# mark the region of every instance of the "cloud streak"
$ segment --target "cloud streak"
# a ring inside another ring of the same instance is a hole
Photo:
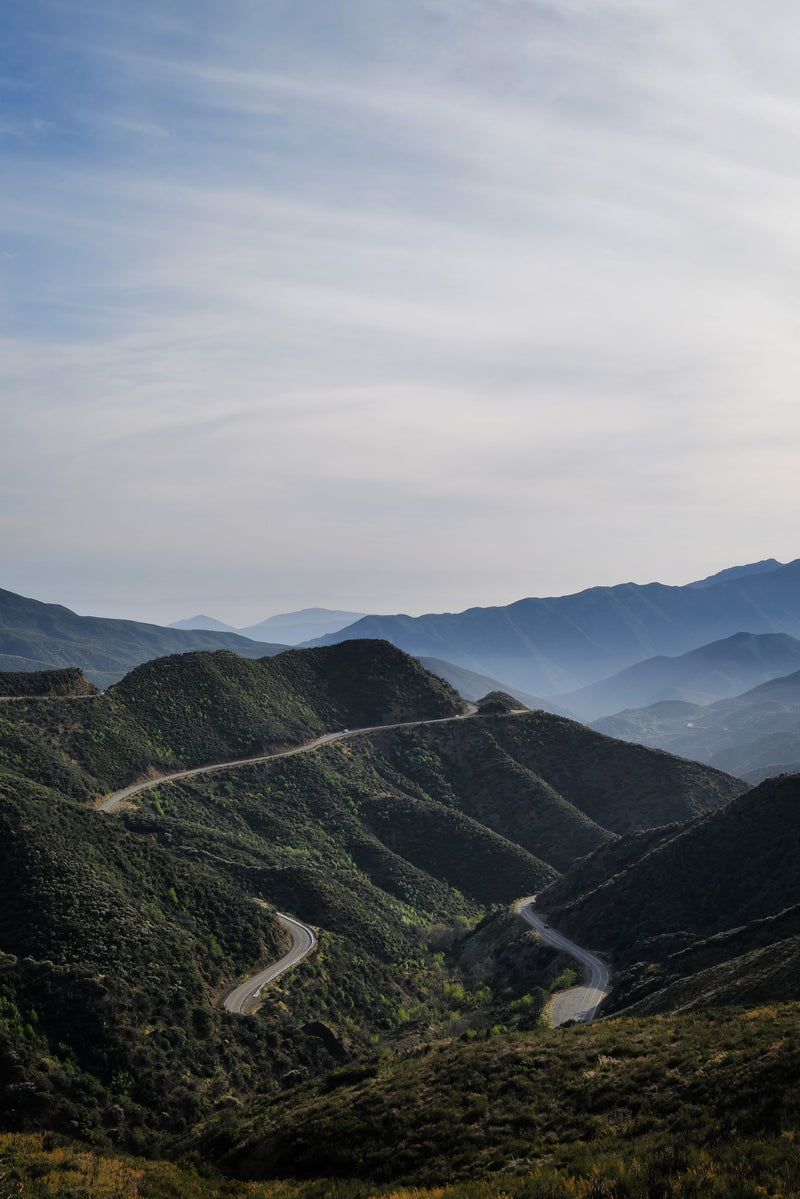
[[[0,500],[9,587],[90,610],[168,620],[218,601],[214,614],[240,624],[282,608],[319,603],[368,610],[459,608],[626,579],[680,581],[750,558],[795,556],[798,354],[796,350],[799,179],[794,148],[800,97],[791,32],[800,23],[789,5],[767,25],[746,4],[586,3],[311,2],[219,5],[85,6],[68,0],[13,13],[9,32],[29,55],[28,73],[5,73],[0,118],[5,186],[0,203],[3,437],[0,462],[8,498]]]

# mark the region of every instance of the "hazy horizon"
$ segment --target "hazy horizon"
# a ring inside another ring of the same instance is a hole
[[[342,610],[324,602],[303,604],[297,608],[265,611],[252,600],[243,600],[239,606],[240,610],[251,614],[246,618],[228,619],[218,613],[199,608],[192,612],[161,619],[132,615],[130,611],[109,611],[91,606],[84,610],[72,609],[79,615],[139,620],[168,627],[179,622],[201,618],[209,618],[231,626],[233,630],[237,631],[276,617],[294,615],[301,612],[316,609],[325,609],[333,612]],[[610,583],[591,583],[574,591],[519,595],[504,601],[481,603],[470,603],[461,608],[444,608],[422,607],[415,611],[397,608],[381,610],[353,609],[367,615],[404,615],[417,616],[435,613],[452,612],[458,613],[474,607],[501,607],[526,598],[556,598],[596,587],[615,586],[630,583],[659,583],[669,586],[680,586],[701,580],[717,572],[712,571],[678,581],[662,579],[619,579]],[[62,600],[55,600],[39,595],[30,595],[29,598],[48,603],[59,603],[71,607]],[[724,570],[756,563],[736,563],[719,569]],[[780,567],[788,562],[779,562]]]
[[[800,11],[779,0],[767,19],[741,0],[697,6],[685,0],[321,0],[141,1],[36,0],[3,8],[0,77],[0,318],[3,436],[0,440],[0,587],[78,611],[168,623],[200,612],[238,626],[309,606],[376,612],[456,611],[630,581],[680,584],[763,557],[793,560],[800,503],[797,322],[800,88]]]

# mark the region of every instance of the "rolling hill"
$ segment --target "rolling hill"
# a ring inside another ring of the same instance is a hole
[[[536,1027],[550,988],[564,986],[566,961],[503,908],[513,897],[563,885],[565,920],[579,919],[581,896],[614,918],[605,926],[622,967],[621,996],[628,1004],[735,959],[746,962],[751,993],[776,996],[793,977],[792,916],[795,841],[789,792],[747,809],[741,782],[702,765],[609,738],[571,720],[541,711],[506,714],[511,702],[496,696],[498,713],[458,718],[465,706],[449,686],[389,643],[365,640],[249,661],[226,651],[173,655],[139,665],[105,694],[35,694],[0,703],[0,1100],[3,1165],[12,1171],[44,1129],[50,1155],[69,1137],[96,1153],[161,1152],[193,1164],[194,1178],[137,1166],[140,1195],[205,1195],[209,1162],[248,1176],[343,1174],[306,1192],[364,1199],[374,1180],[486,1187],[484,1174],[521,1199],[563,1192],[555,1172],[595,1187],[568,1193],[597,1195],[592,1160],[600,1148],[630,1190],[643,1161],[653,1178],[697,1178],[710,1137],[721,1179],[734,1149],[745,1154],[750,1177],[761,1180],[769,1144],[792,1123],[797,1015],[624,1022],[558,1033]],[[154,786],[110,817],[88,806],[110,787],[167,769],[295,744],[326,729],[381,727],[308,753]],[[276,906],[318,926],[316,953],[266,991],[256,1019],[219,1010],[226,989],[280,947]],[[732,918],[753,917],[734,929],[716,918],[716,853],[726,874]],[[651,898],[638,903],[638,880],[665,853]],[[668,846],[707,827],[714,833],[686,856]],[[736,894],[745,845],[753,875],[747,893]],[[775,1094],[773,1106],[752,1106],[753,1087]],[[544,1157],[550,1173],[542,1184],[529,1173]],[[656,1158],[674,1139],[684,1157]],[[443,722],[391,729],[390,723],[413,719]],[[671,957],[695,953],[681,974]]]

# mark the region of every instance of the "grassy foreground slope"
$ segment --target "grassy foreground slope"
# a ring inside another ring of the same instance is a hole
[[[703,1181],[702,1161],[749,1166],[754,1188],[727,1192],[756,1197],[755,1185],[769,1181],[769,1193],[788,1193],[800,1183],[800,1147],[796,1138],[800,1113],[800,1014],[796,1005],[733,1013],[717,1012],[650,1020],[619,1019],[581,1027],[442,1044],[335,1073],[322,1083],[302,1086],[248,1112],[228,1112],[193,1137],[192,1145],[244,1178],[356,1178],[380,1184],[425,1186],[494,1177],[501,1193],[527,1195],[667,1195],[719,1193],[710,1188],[677,1189],[678,1179]],[[672,1176],[676,1189],[657,1186]],[[628,1187],[613,1189],[618,1179],[627,1179]],[[567,1184],[584,1179],[585,1189]]]

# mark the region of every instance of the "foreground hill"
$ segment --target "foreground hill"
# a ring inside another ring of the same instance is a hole
[[[245,1178],[355,1178],[372,1185],[436,1186],[459,1179],[456,1195],[581,1196],[757,1195],[760,1180],[771,1194],[792,1194],[798,1159],[795,1142],[800,1070],[797,1005],[733,1017],[715,1014],[650,1021],[624,1019],[571,1029],[425,1047],[416,1053],[334,1073],[325,1084],[298,1088],[246,1112],[228,1112],[188,1142]],[[376,1193],[337,1183],[335,1194]],[[493,1179],[495,1188],[482,1183],[463,1189],[474,1179]]]
[[[630,583],[612,587],[595,587],[571,596],[524,599],[505,607],[473,608],[459,614],[369,616],[312,644],[332,644],[347,638],[377,637],[387,639],[415,656],[436,657],[504,681],[506,685],[545,695],[576,689],[656,654],[679,654],[742,631],[756,633],[781,632],[800,637],[800,564],[800,560],[766,572],[756,568],[701,586],[670,587],[655,583],[642,586]]]
[[[65,668],[45,671],[18,671],[0,672],[0,699],[31,697],[51,697],[64,696],[73,698],[86,697],[98,694],[98,689],[85,679],[81,670],[77,668]]]
[[[765,781],[725,807],[689,823],[651,831],[604,847],[539,897],[539,905],[558,926],[583,943],[611,955],[616,964],[633,966],[627,978],[618,982],[610,1003],[617,1008],[682,981],[681,992],[710,1000],[716,987],[708,974],[698,983],[686,984],[698,971],[721,967],[720,984],[729,996],[730,963],[757,950],[768,951],[739,975],[738,993],[745,1003],[775,995],[774,987],[761,976],[782,960],[783,996],[800,999],[800,977],[785,966],[797,957],[800,932],[800,776],[794,775]],[[661,1010],[672,1006],[667,996]]]
[[[794,772],[800,768],[800,670],[788,676],[773,679],[741,695],[706,705],[667,701],[646,708],[627,710],[595,722],[593,727],[612,736],[665,749],[715,766],[755,783],[771,775]]]
[[[430,726],[373,735],[367,743],[356,742],[347,749],[353,760],[375,748],[389,765],[380,767],[388,779],[392,769],[417,786],[423,794],[474,817],[561,870],[576,858],[620,834],[691,817],[724,805],[747,789],[739,780],[691,762],[598,735],[580,724],[541,711],[510,716],[489,715],[438,726]]]
[[[355,642],[323,651],[292,651],[253,661],[225,651],[174,655],[142,664],[104,694],[85,704],[43,699],[0,705],[0,763],[85,801],[154,773],[163,773],[216,761],[252,756],[306,741],[331,729],[456,715],[466,707],[449,685],[387,643]]]
[[[703,705],[738,694],[771,679],[800,670],[800,640],[782,633],[760,634],[738,633],[732,636],[675,657],[660,656],[637,663],[612,677],[557,698],[581,719],[591,720],[626,709],[644,707],[666,700],[678,700]]]
[[[284,646],[251,641],[244,637],[226,632],[188,631],[131,621],[79,616],[64,606],[44,603],[0,589],[0,669],[7,671],[38,671],[54,667],[79,667],[90,681],[103,688],[118,680],[134,666],[157,656],[201,650],[227,649],[243,656],[253,658],[279,652]]]

